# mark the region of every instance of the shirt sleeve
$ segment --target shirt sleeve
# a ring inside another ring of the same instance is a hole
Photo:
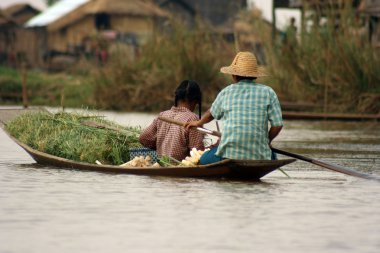
[[[271,126],[283,126],[283,122],[282,115],[281,107],[277,96],[275,92],[271,89],[270,92],[270,102],[268,110],[268,116]]]
[[[222,90],[217,96],[213,103],[212,104],[211,109],[210,107],[210,112],[214,119],[219,120],[223,117],[224,113],[222,109],[224,93],[224,90]]]
[[[153,122],[145,129],[142,132],[139,137],[139,140],[141,144],[145,147],[150,148],[156,150],[157,134],[157,130],[158,118],[155,118]]]

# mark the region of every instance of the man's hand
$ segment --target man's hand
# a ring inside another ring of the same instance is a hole
[[[198,127],[202,126],[201,120],[197,120],[199,121],[194,121],[186,122],[184,126],[187,130],[188,130],[193,127]]]
[[[214,119],[209,110],[202,116],[202,118],[200,120],[196,121],[192,121],[185,123],[184,127],[188,130],[192,127],[201,127],[205,124],[213,120]]]

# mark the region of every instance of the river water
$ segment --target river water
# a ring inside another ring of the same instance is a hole
[[[0,129],[0,253],[31,253],[52,252],[56,253],[111,252],[277,252],[285,253],[310,252],[380,253],[380,183],[344,175],[301,161],[283,167],[290,178],[277,171],[266,176],[259,182],[173,178],[109,174],[61,169],[38,165]],[[369,174],[380,175],[380,123],[371,122],[285,121],[285,127],[275,142],[274,146],[307,156],[352,168]],[[104,112],[107,117],[124,125],[140,125],[144,127],[153,119],[154,115]]]

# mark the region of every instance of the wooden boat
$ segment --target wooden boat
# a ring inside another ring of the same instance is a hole
[[[41,152],[30,147],[10,136],[17,144],[21,147],[39,164],[72,169],[103,172],[110,173],[123,173],[139,175],[164,176],[181,177],[210,177],[214,178],[218,177],[225,178],[234,178],[248,180],[258,180],[269,173],[283,166],[293,162],[297,159],[287,159],[271,161],[272,160],[241,160],[227,159],[220,162],[208,165],[203,165],[188,167],[183,166],[163,167],[155,168],[149,167],[143,168],[123,167],[112,165],[101,165],[79,162],[55,156]],[[19,109],[0,109],[0,122],[2,126],[17,116],[27,111]]]

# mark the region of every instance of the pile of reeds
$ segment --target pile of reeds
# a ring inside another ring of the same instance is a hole
[[[103,164],[119,165],[130,160],[129,148],[142,147],[138,140],[141,129],[137,127],[123,127],[118,125],[99,116],[74,113],[70,113],[60,112],[55,114],[47,112],[39,112],[37,113],[27,113],[20,116],[9,123],[6,127],[8,132],[14,137],[23,143],[35,149],[52,155],[77,161],[93,163],[98,160]],[[92,125],[98,125],[104,128],[97,128]]]

